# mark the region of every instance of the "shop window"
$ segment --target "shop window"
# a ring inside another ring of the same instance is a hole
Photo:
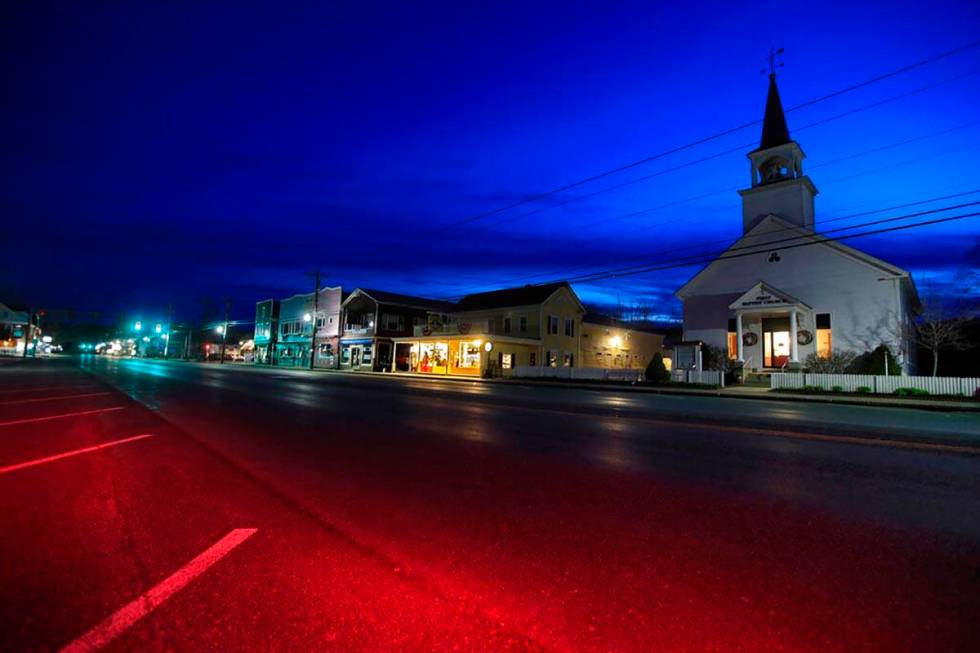
[[[341,355],[342,363],[349,364],[351,359],[351,351],[350,347],[343,347]]]
[[[554,351],[546,351],[545,354],[545,365],[549,367],[558,367],[558,353]]]
[[[458,368],[471,369],[479,368],[480,362],[480,346],[478,341],[473,342],[463,342],[459,343],[459,353],[457,365]]]
[[[830,356],[832,348],[832,341],[831,318],[830,313],[816,314],[816,345],[817,355],[822,358],[826,358]]]
[[[511,333],[512,327],[512,321],[511,317],[503,317],[503,333],[507,334]]]
[[[737,328],[735,319],[729,319],[728,322],[727,345],[729,359],[736,359],[738,355],[737,342]]]
[[[566,337],[574,337],[575,329],[575,323],[574,319],[565,319],[564,324],[564,333]]]
[[[501,369],[512,369],[514,365],[514,353],[506,353],[501,352],[498,356],[498,362]]]
[[[554,315],[548,315],[548,328],[547,333],[550,335],[558,335],[559,331],[559,317]]]
[[[523,333],[527,332],[528,323],[527,316],[520,316],[518,324],[519,332]]]
[[[533,367],[536,366],[536,352],[530,352],[529,357],[529,365]]]
[[[574,367],[574,354],[570,353],[564,353],[563,364],[564,367]]]

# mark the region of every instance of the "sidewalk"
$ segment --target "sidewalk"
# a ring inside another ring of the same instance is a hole
[[[319,368],[314,369],[291,367],[261,366],[248,363],[232,362],[221,364],[214,362],[150,359],[145,359],[168,364],[177,363],[212,368],[234,369],[259,373],[294,374],[331,374],[347,376],[368,376],[377,378],[422,380],[432,382],[442,381],[458,383],[491,383],[598,391],[611,391],[654,394],[736,398],[740,399],[794,402],[827,403],[952,412],[980,412],[980,401],[919,398],[898,398],[887,395],[853,396],[844,396],[827,393],[823,395],[808,395],[776,392],[764,387],[731,386],[723,388],[711,389],[666,387],[621,383],[567,381],[533,378],[486,379],[478,377],[442,376],[404,372],[393,373],[368,371],[353,371]]]

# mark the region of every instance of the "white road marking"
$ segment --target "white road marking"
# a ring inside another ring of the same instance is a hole
[[[10,426],[14,425],[39,422],[86,415],[122,410],[126,407],[123,406],[113,407],[68,413],[41,417],[8,421],[0,422],[0,427]]]
[[[110,392],[95,392],[93,393],[86,393],[70,395],[56,395],[58,396],[13,400],[6,400],[0,401],[0,406],[7,405],[53,401],[61,399],[68,399],[98,396],[103,396],[111,394]]]
[[[98,650],[159,606],[255,533],[257,529],[253,528],[233,529],[220,540],[152,589],[138,597],[83,635],[62,649],[62,653],[77,653]]]
[[[0,467],[0,475],[21,469],[35,466],[74,456],[81,454],[140,440],[153,437],[153,434],[143,434],[119,440],[106,442],[101,444],[49,456],[3,467]]]

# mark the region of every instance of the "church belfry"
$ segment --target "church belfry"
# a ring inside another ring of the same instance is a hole
[[[747,232],[770,213],[794,225],[813,230],[814,226],[814,197],[818,191],[809,178],[803,174],[802,163],[805,155],[797,143],[791,139],[776,82],[775,71],[769,74],[769,83],[760,146],[747,155],[750,161],[751,187],[740,191],[743,204],[743,232]]]

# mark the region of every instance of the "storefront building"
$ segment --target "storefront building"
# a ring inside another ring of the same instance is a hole
[[[585,309],[567,282],[535,286],[526,286],[468,295],[461,299],[441,321],[431,314],[425,324],[416,325],[411,336],[395,339],[395,371],[425,374],[472,376],[512,376],[518,366],[577,366],[580,359],[580,335]]]
[[[256,303],[255,325],[253,338],[255,347],[254,354],[254,360],[255,364],[270,365],[274,363],[275,346],[278,335],[278,325],[280,305],[277,299],[268,299]]]
[[[340,329],[342,291],[340,287],[322,288],[315,299],[313,293],[298,294],[280,302],[276,340],[274,344],[275,354],[274,364],[286,367],[309,367],[311,355],[315,348],[315,366],[331,369],[336,368],[338,363],[337,351]]]
[[[425,326],[430,322],[446,319],[452,307],[450,303],[378,290],[357,288],[343,301],[342,312],[344,323],[343,332],[339,341],[339,368],[353,371],[392,371],[394,364],[394,340],[411,336],[417,327]]]

